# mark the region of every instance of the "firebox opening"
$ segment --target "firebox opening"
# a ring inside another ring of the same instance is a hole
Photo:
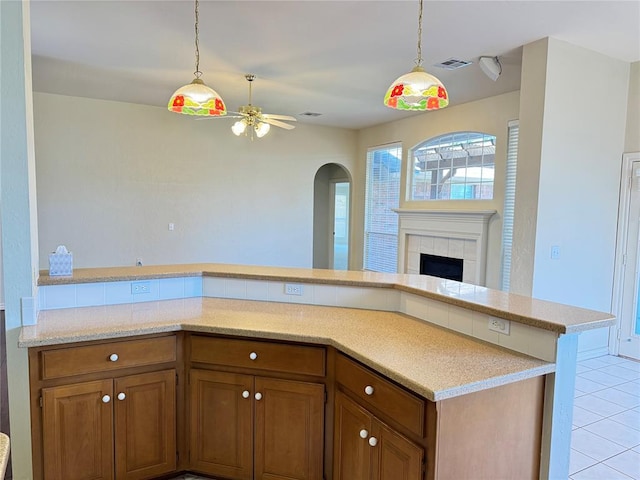
[[[463,275],[463,259],[426,254],[420,254],[420,274],[434,276],[451,280],[462,281]]]

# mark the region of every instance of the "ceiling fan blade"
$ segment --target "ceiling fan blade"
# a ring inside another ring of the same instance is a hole
[[[276,120],[297,121],[297,119],[291,116],[286,115],[268,114],[261,115],[265,118],[275,119]]]
[[[264,114],[261,120],[261,121],[279,127],[289,130],[294,129],[295,127],[286,123],[270,118],[266,118],[265,118]]]
[[[200,116],[196,117],[196,120],[208,120],[218,118],[242,118],[246,116],[247,115],[236,112],[228,112],[228,114],[223,116]]]

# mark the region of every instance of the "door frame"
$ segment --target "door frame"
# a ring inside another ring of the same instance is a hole
[[[629,231],[629,212],[631,199],[633,172],[633,163],[637,161],[640,162],[640,152],[635,152],[631,153],[624,153],[622,159],[622,165],[620,181],[620,187],[615,259],[611,312],[616,316],[616,324],[610,328],[609,343],[608,347],[610,355],[618,355],[619,351],[621,331],[621,320],[620,315],[622,311],[624,287],[624,279],[627,265],[626,264],[627,238]]]

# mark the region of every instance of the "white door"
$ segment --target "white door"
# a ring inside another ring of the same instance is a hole
[[[619,239],[622,243],[618,252],[622,254],[621,284],[621,298],[619,316],[618,354],[623,356],[640,359],[640,238],[640,154],[630,154],[624,156],[623,179],[621,197],[621,212],[619,226]]]
[[[331,204],[330,209],[332,213],[333,223],[333,227],[330,242],[330,250],[329,255],[331,268],[338,270],[348,270],[348,251],[349,229],[349,201],[350,186],[349,182],[332,182],[332,187]]]

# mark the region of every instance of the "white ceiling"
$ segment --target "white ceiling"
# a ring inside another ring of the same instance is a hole
[[[244,73],[256,73],[253,102],[266,112],[298,116],[299,122],[350,128],[362,128],[412,115],[383,107],[382,98],[391,81],[412,68],[416,57],[418,0],[357,1],[290,1],[200,0],[200,67],[205,82],[220,93],[230,111],[247,102],[248,88]],[[193,0],[145,1],[112,0],[96,1],[31,0],[31,22],[34,90],[46,92],[163,106],[176,88],[194,79],[194,4]],[[519,89],[522,45],[549,36],[628,62],[640,61],[640,1],[437,1],[425,0],[422,50],[426,69],[440,78],[448,89],[452,105]],[[504,72],[495,83],[482,73],[476,62],[481,55],[500,56]],[[471,65],[451,72],[430,66],[452,57],[475,62]],[[298,115],[309,110],[323,115],[311,118]]]

